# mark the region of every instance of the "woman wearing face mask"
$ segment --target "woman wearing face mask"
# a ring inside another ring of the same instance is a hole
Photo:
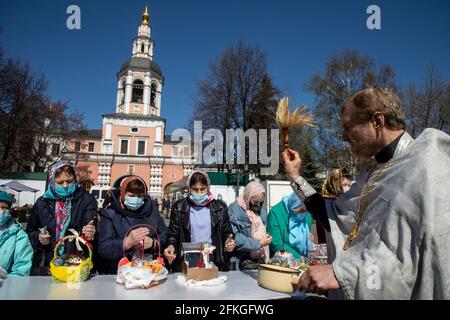
[[[270,252],[272,256],[278,251],[284,250],[292,254],[296,260],[302,256],[307,254],[312,245],[310,233],[312,222],[312,217],[301,200],[297,197],[295,193],[289,195],[284,197],[281,201],[270,210],[268,218],[268,228],[269,232],[273,237],[272,243],[270,245]]]
[[[167,242],[168,246],[164,251],[165,258],[171,263],[171,268],[173,272],[181,272],[181,258],[180,256],[182,242],[201,243],[208,242],[217,247],[213,254],[213,262],[217,265],[220,270],[226,270],[226,263],[228,262],[229,254],[234,250],[235,244],[226,205],[222,202],[214,199],[209,189],[210,183],[208,175],[201,171],[194,171],[189,176],[187,180],[187,185],[189,189],[189,193],[187,197],[175,202],[171,211]]]
[[[6,274],[9,276],[29,276],[32,265],[33,250],[26,233],[22,228],[12,217],[10,212],[10,208],[13,201],[11,196],[4,191],[0,191],[0,269],[2,269],[0,273]]]
[[[94,219],[96,214],[97,206],[97,202],[94,196],[90,194],[78,185],[75,167],[66,162],[58,162],[50,168],[49,177],[48,188],[44,195],[38,198],[31,211],[31,215],[26,229],[35,252],[34,266],[37,273],[41,275],[48,274],[48,268],[53,255],[53,249],[58,240],[68,234],[68,229],[73,229],[85,236],[88,241],[93,241],[95,233]],[[73,243],[67,243],[64,250],[69,253],[77,249]]]
[[[256,267],[258,262],[266,262],[269,258],[269,245],[273,239],[266,231],[266,226],[267,215],[265,211],[262,207],[265,199],[265,188],[258,182],[250,182],[244,190],[242,195],[235,200],[229,207],[230,220],[235,234],[236,242],[236,257],[240,259],[240,269],[250,269]]]
[[[100,218],[98,232],[99,243],[98,248],[100,259],[98,266],[99,272],[105,274],[113,274],[117,273],[118,263],[124,256],[124,252],[131,259],[135,247],[143,244],[145,254],[152,254],[155,259],[159,247],[164,248],[167,229],[159,213],[157,203],[151,199],[147,194],[147,186],[143,179],[137,176],[129,176],[123,179],[118,190],[115,190],[111,193],[110,204],[102,213]],[[126,237],[127,232],[131,227],[143,224],[150,225],[157,230],[161,243],[158,243],[157,236],[151,228],[143,227],[132,230]]]

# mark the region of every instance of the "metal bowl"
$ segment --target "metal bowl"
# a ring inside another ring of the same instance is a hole
[[[275,291],[288,293],[292,293],[296,291],[301,272],[298,270],[286,267],[274,265],[266,264],[260,264],[259,268],[257,281],[260,286],[267,289]]]

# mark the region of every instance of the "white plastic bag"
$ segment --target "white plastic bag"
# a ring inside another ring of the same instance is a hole
[[[126,289],[143,288],[147,288],[151,287],[153,281],[161,281],[165,279],[168,274],[168,270],[163,267],[158,274],[154,274],[150,269],[147,269],[125,265],[126,266],[119,267],[117,275],[116,282],[120,284],[124,284]]]
[[[227,276],[220,276],[217,278],[208,280],[198,281],[192,279],[188,280],[185,279],[187,278],[183,275],[179,275],[176,280],[180,285],[188,287],[215,287],[220,286],[225,284],[227,280]]]

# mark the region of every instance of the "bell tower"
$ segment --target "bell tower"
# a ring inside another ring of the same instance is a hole
[[[160,68],[153,60],[153,56],[154,44],[150,36],[151,34],[150,17],[147,6],[142,15],[140,24],[138,26],[138,31],[137,36],[133,38],[132,45],[132,54],[131,59],[124,63],[117,75],[118,77],[116,107],[116,113],[149,116],[153,115],[160,116],[161,100],[161,94],[164,79]]]
[[[142,15],[142,20],[138,28],[138,35],[133,40],[132,57],[138,57],[147,58],[152,60],[153,56],[153,42],[150,37],[151,33],[151,27],[149,23],[150,15],[149,17],[147,5],[144,12]]]

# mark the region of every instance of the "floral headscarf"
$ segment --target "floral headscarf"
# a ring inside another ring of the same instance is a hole
[[[322,196],[325,198],[331,199],[335,199],[341,196],[343,192],[342,183],[342,181],[347,172],[345,169],[334,169],[331,173],[326,179],[322,187]]]
[[[49,171],[48,182],[48,188],[44,195],[45,199],[55,200],[55,209],[54,216],[56,223],[55,237],[54,241],[58,241],[60,238],[64,237],[69,225],[71,219],[72,205],[72,199],[73,195],[66,197],[62,197],[56,193],[54,189],[56,184],[55,180],[56,178],[56,171],[61,168],[65,166],[70,166],[74,171],[76,173],[76,169],[73,165],[68,162],[64,161],[60,161],[51,167]],[[76,174],[74,179],[76,184],[77,179]]]

